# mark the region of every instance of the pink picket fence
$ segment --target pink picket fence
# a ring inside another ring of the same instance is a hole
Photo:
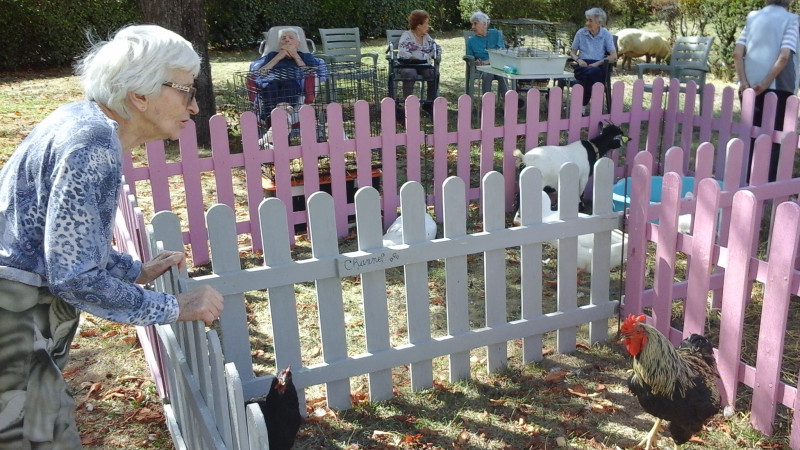
[[[123,195],[116,244],[146,260],[149,256],[145,225],[149,220],[136,203],[150,203],[152,211],[174,211],[180,216],[182,238],[196,265],[209,261],[208,234],[204,214],[213,204],[222,203],[232,208],[239,246],[257,251],[262,249],[258,208],[265,196],[261,166],[271,163],[275,172],[275,195],[287,207],[287,240],[292,241],[296,225],[307,223],[306,213],[293,207],[292,160],[304,161],[302,194],[308,197],[322,186],[317,164],[320,157],[330,157],[330,181],[336,231],[341,236],[348,234],[355,205],[347,200],[345,158],[355,158],[357,186],[372,185],[373,153],[381,154],[380,202],[384,227],[396,219],[401,183],[408,180],[428,185],[426,202],[442,218],[442,184],[450,175],[463,179],[467,201],[480,198],[480,179],[493,170],[502,173],[507,213],[516,207],[517,175],[513,154],[514,149],[569,142],[598,133],[602,122],[608,120],[624,128],[631,139],[625,148],[614,154],[616,178],[632,176],[633,192],[650,192],[650,175],[666,173],[661,206],[649,205],[646,197],[633,195],[628,222],[630,244],[623,313],[646,311],[653,323],[676,343],[687,333],[706,331],[706,299],[711,295],[713,307],[722,308],[719,357],[725,403],[733,406],[740,383],[753,388],[752,422],[756,428],[770,434],[778,403],[793,409],[798,389],[780,380],[780,360],[789,294],[798,295],[800,280],[796,275],[797,215],[785,200],[800,193],[800,179],[791,179],[793,158],[798,146],[797,130],[798,98],[790,97],[785,118],[764,117],[764,127],[752,126],[753,91],[745,92],[741,114],[733,88],[726,88],[716,103],[713,84],[704,88],[702,110],[693,84],[682,94],[675,79],[667,85],[658,78],[649,94],[638,80],[631,88],[618,81],[613,87],[611,112],[603,114],[597,101],[587,116],[582,114],[580,86],[573,89],[565,108],[559,88],[551,89],[544,113],[540,113],[540,92],[528,91],[525,111],[517,111],[517,92],[508,92],[500,118],[495,116],[495,98],[490,92],[481,99],[479,124],[475,125],[473,101],[467,96],[459,97],[454,126],[448,125],[446,99],[435,101],[432,125],[422,123],[415,98],[409,99],[404,130],[395,127],[394,102],[384,99],[380,109],[382,128],[379,135],[370,134],[370,104],[355,103],[355,133],[345,136],[340,104],[327,105],[328,141],[316,143],[316,126],[301,127],[299,145],[288,145],[288,131],[274,130],[275,149],[260,149],[255,115],[247,112],[241,116],[242,153],[231,153],[226,120],[221,115],[211,118],[211,152],[202,156],[190,126],[179,139],[180,155],[167,161],[161,141],[148,144],[144,160],[135,162],[127,154],[123,171],[130,190]],[[770,298],[778,298],[780,304],[764,309],[761,328],[758,363],[754,366],[741,361],[743,311],[751,283],[763,283]],[[763,210],[769,205],[777,206],[767,221],[774,234],[789,236],[792,243],[771,248],[767,263],[756,254]],[[153,332],[143,329],[140,334],[162,394],[166,388],[160,374],[164,360]],[[677,176],[668,172],[722,180],[722,190],[716,182],[697,182],[694,198],[680,198]],[[766,183],[770,143],[783,143],[777,183]],[[671,306],[676,299],[684,299],[684,321],[680,331],[670,324]],[[674,282],[677,251],[691,256],[685,280]],[[677,232],[678,214],[693,214],[694,231],[688,234]],[[654,278],[646,276],[648,242],[656,242]],[[745,183],[751,138],[757,137],[751,178]],[[301,123],[314,123],[316,117],[310,109],[300,108]],[[797,425],[791,431],[792,448],[800,448],[800,432]],[[203,192],[204,180],[211,176],[216,186],[212,194]],[[773,131],[775,119],[784,121],[784,131]],[[776,97],[768,95],[765,110],[770,111]],[[628,88],[633,101],[629,107],[623,104]],[[602,96],[602,85],[596,85],[592,96]]]
[[[364,186],[373,184],[373,154],[379,152],[381,164],[380,189],[384,224],[388,226],[398,215],[399,189],[404,181],[420,181],[429,192],[427,201],[441,218],[441,184],[451,174],[464,179],[470,200],[479,198],[479,179],[491,170],[501,171],[505,177],[507,212],[514,208],[517,172],[512,154],[515,149],[528,149],[541,144],[559,144],[598,134],[601,122],[608,120],[623,127],[631,139],[619,155],[627,155],[617,172],[619,176],[630,172],[631,155],[647,151],[657,163],[666,149],[676,145],[689,149],[704,141],[724,146],[730,138],[770,134],[777,143],[785,132],[796,131],[797,98],[790,98],[783,132],[773,132],[771,126],[752,127],[752,116],[744,113],[738,121],[733,118],[738,105],[733,88],[724,89],[720,103],[715,103],[713,84],[704,89],[703,111],[695,111],[699,99],[692,84],[684,95],[675,79],[667,85],[657,78],[652,93],[645,93],[643,83],[637,81],[632,88],[619,81],[613,87],[611,112],[603,115],[601,102],[594,102],[588,115],[582,115],[579,87],[574,87],[565,108],[560,88],[551,89],[545,113],[540,112],[540,91],[529,90],[525,110],[517,110],[517,92],[507,92],[501,117],[495,115],[495,97],[489,92],[480,104],[480,122],[475,126],[473,99],[466,95],[459,97],[454,126],[448,124],[446,99],[440,98],[435,101],[432,126],[421,121],[418,104],[415,98],[408,100],[405,129],[395,127],[394,103],[386,98],[381,105],[381,134],[370,134],[370,105],[360,100],[354,105],[355,129],[353,136],[345,136],[341,104],[327,105],[328,141],[317,142],[316,118],[312,109],[300,110],[301,123],[312,125],[300,128],[300,144],[289,145],[287,129],[274,130],[275,148],[260,149],[256,116],[248,112],[241,116],[242,153],[231,153],[226,119],[220,115],[211,118],[211,155],[200,155],[193,127],[187,127],[179,142],[180,156],[167,161],[163,142],[148,143],[146,157],[136,165],[128,154],[122,169],[135,197],[152,204],[153,212],[170,210],[178,212],[183,221],[184,238],[195,265],[208,262],[208,234],[202,213],[217,202],[235,208],[241,245],[257,251],[262,249],[258,229],[257,207],[266,194],[262,180],[262,165],[269,164],[274,166],[274,195],[286,203],[290,231],[307,222],[307,212],[294,208],[291,196],[300,190],[306,197],[319,190],[322,182],[329,181],[335,205],[338,236],[347,236],[355,203],[348,201],[347,180],[354,172],[344,165],[346,159],[356,160],[355,186]],[[719,151],[708,172],[719,178],[724,172],[725,152]],[[302,186],[294,186],[289,168],[298,160],[303,161]],[[320,157],[330,158],[329,180],[322,180],[316,164]],[[203,177],[213,177],[215,192],[210,195],[203,194]],[[695,155],[687,151],[682,166],[685,172]],[[632,106],[623,108],[626,91],[631,90]],[[744,97],[745,107],[753,102],[750,92]],[[765,115],[764,124],[772,124],[775,118]],[[594,95],[602,95],[602,86],[596,85]]]
[[[740,162],[745,151],[744,142],[734,138],[727,147],[728,163],[722,185],[701,168],[710,166],[715,157],[712,146],[701,145],[696,155],[694,194],[682,197],[682,164],[685,154],[680,148],[673,148],[667,153],[660,203],[651,204],[646,195],[632,195],[628,218],[629,248],[622,315],[646,313],[649,322],[677,344],[692,333],[707,334],[718,343],[716,353],[721,378],[722,398],[728,412],[732,412],[742,385],[752,389],[750,413],[752,426],[768,435],[772,435],[779,405],[792,410],[790,444],[793,449],[800,448],[800,417],[796,367],[790,368],[784,341],[798,326],[787,322],[791,305],[800,293],[800,273],[797,268],[798,246],[800,242],[800,207],[796,202],[800,189],[800,177],[766,184],[771,141],[767,135],[756,139],[752,183],[739,187],[739,177],[747,169]],[[649,154],[636,156],[631,184],[633,192],[651,192],[652,174]],[[789,133],[783,143],[781,171],[790,173],[797,134]],[[754,295],[763,295],[759,310],[754,313],[761,321],[744,320]],[[691,214],[692,224],[689,233],[679,231],[680,216]],[[682,318],[674,319],[676,305],[682,309]],[[756,342],[748,345],[744,336],[748,333]],[[761,237],[761,230],[770,230],[766,237]]]

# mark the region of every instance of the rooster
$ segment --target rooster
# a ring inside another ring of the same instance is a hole
[[[269,391],[266,396],[256,397],[246,403],[258,403],[267,424],[269,446],[270,450],[284,450],[292,448],[298,431],[303,420],[299,410],[299,402],[296,389],[292,381],[291,366],[289,366],[274,378]]]
[[[705,422],[720,410],[720,397],[717,386],[718,373],[710,342],[703,336],[693,334],[682,342],[679,348],[675,349],[666,337],[653,327],[643,323],[645,317],[629,315],[621,327],[622,340],[627,350],[633,357],[633,373],[628,380],[629,387],[645,411],[656,417],[655,425],[638,445],[649,449],[654,447],[659,437],[661,421],[669,421],[669,429],[676,446],[689,441],[694,434],[701,430]]]

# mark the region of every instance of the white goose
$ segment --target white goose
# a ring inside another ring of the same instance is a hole
[[[591,265],[594,242],[593,234],[587,234],[578,236],[578,269],[591,273]],[[625,260],[627,255],[624,252],[624,248],[627,243],[627,238],[622,231],[618,229],[613,229],[611,235],[610,262],[610,269],[617,267]],[[559,212],[550,210],[550,197],[542,190],[542,223],[548,223],[559,220]],[[521,222],[518,210],[513,221],[515,226],[519,226]],[[547,241],[557,248],[559,240]],[[578,217],[589,217],[585,214],[579,213]]]
[[[383,237],[383,243],[384,247],[403,244],[403,228],[402,215],[400,215],[390,226]],[[435,239],[437,231],[437,224],[431,215],[425,212],[425,223],[426,239],[431,240]]]

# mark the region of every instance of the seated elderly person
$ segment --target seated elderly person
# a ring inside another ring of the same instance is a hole
[[[501,49],[505,48],[501,33],[497,29],[489,28],[490,19],[488,15],[482,12],[478,11],[471,16],[470,21],[475,34],[468,39],[466,45],[466,54],[474,57],[477,65],[488,65],[490,57],[488,50],[493,49]],[[482,93],[491,92],[492,83],[495,78],[498,82],[498,94],[501,98],[508,89],[506,80],[504,77],[484,72],[482,75]]]
[[[278,50],[270,52],[251,63],[249,71],[257,73],[255,77],[255,83],[258,89],[258,97],[260,118],[263,122],[268,124],[271,111],[279,104],[295,105],[303,94],[313,93],[315,80],[313,72],[309,72],[310,68],[316,69],[317,75],[321,78],[325,78],[326,70],[324,62],[310,54],[300,51],[301,43],[297,32],[290,28],[280,29],[278,36],[280,45]]]
[[[583,102],[584,107],[588,104],[591,97],[591,89],[593,84],[598,82],[604,83],[608,66],[604,64],[605,60],[614,61],[617,57],[613,36],[604,26],[607,19],[606,13],[600,8],[590,8],[585,13],[585,27],[579,29],[575,35],[571,49],[571,55],[574,60],[574,77],[584,87]]]
[[[403,98],[411,95],[413,91],[414,80],[417,74],[429,79],[435,76],[434,69],[431,65],[435,56],[441,54],[442,49],[428,33],[429,29],[429,13],[423,10],[416,10],[411,12],[408,18],[409,29],[403,32],[398,42],[398,56],[400,64],[404,66],[398,69],[401,79],[410,81],[403,81]],[[436,87],[436,82],[428,82],[426,100],[433,101],[435,97]]]

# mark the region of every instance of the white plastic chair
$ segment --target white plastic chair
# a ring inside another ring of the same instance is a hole
[[[282,29],[292,29],[297,33],[298,39],[301,43],[300,50],[305,53],[316,53],[316,47],[313,40],[306,38],[302,28],[293,26],[273,26],[267,31],[263,32],[264,40],[259,43],[259,53],[262,57],[271,51],[279,48],[279,34]]]

